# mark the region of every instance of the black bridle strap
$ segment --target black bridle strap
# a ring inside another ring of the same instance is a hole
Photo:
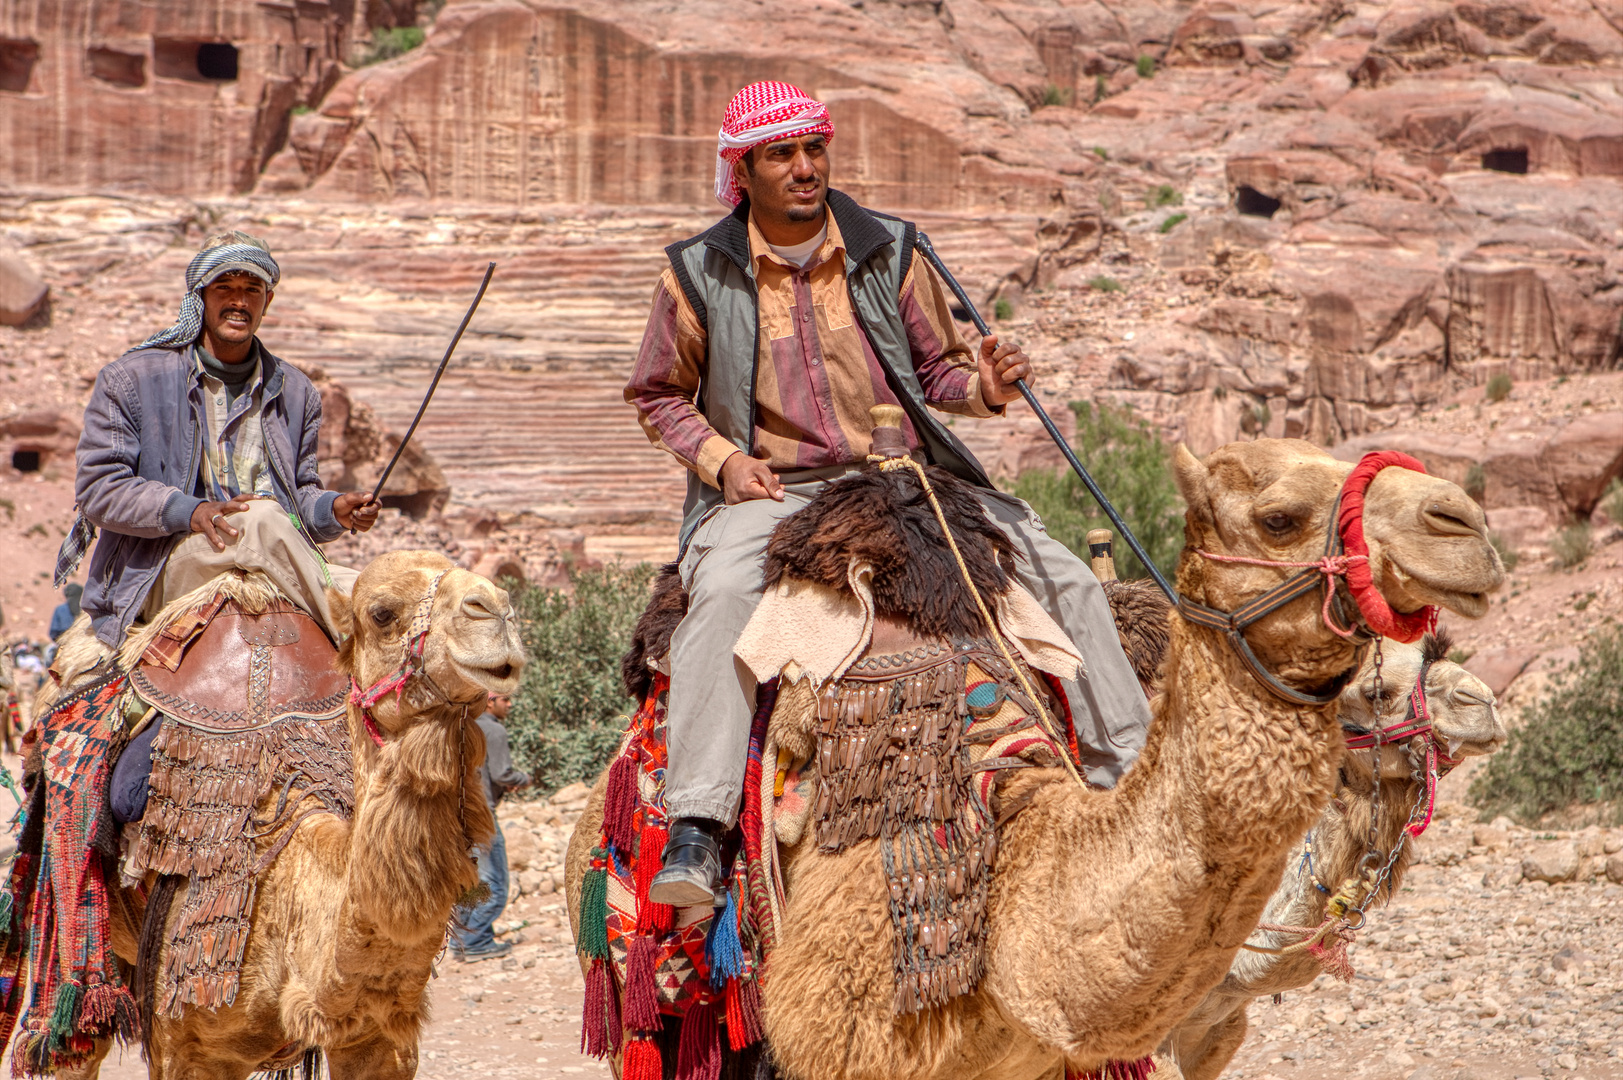
[[[1335,679],[1325,693],[1312,693],[1296,689],[1286,684],[1266,668],[1251,648],[1243,633],[1245,629],[1288,604],[1321,588],[1331,590],[1327,607],[1334,621],[1344,621],[1334,581],[1316,567],[1298,571],[1279,584],[1243,604],[1232,612],[1225,612],[1197,602],[1179,593],[1178,610],[1187,621],[1223,633],[1234,651],[1256,679],[1277,696],[1293,704],[1304,705],[1324,705],[1335,701],[1356,674],[1356,667]],[[1325,549],[1325,558],[1341,555],[1344,551],[1338,527],[1340,500],[1339,494],[1331,510]],[[1368,634],[1359,627],[1350,627],[1355,633],[1367,640]]]

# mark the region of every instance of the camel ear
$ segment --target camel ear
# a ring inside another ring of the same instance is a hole
[[[324,591],[334,624],[333,629],[339,633],[340,637],[346,639],[351,637],[354,631],[353,616],[353,605],[350,596],[330,586]]]
[[[1207,487],[1209,472],[1206,466],[1192,454],[1185,444],[1180,442],[1175,450],[1173,463],[1176,483],[1191,514],[1203,520],[1209,520],[1212,514]]]

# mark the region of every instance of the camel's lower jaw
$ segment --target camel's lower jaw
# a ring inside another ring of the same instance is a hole
[[[1487,589],[1477,590],[1451,588],[1416,577],[1388,557],[1381,560],[1381,573],[1377,584],[1393,609],[1406,614],[1413,613],[1428,605],[1448,610],[1467,618],[1480,618],[1489,611],[1488,593],[1499,586],[1501,579],[1490,582]]]
[[[460,660],[452,657],[452,665],[457,674],[468,683],[492,694],[508,694],[517,688],[522,667],[522,661],[514,658],[496,658],[494,663],[487,660],[483,663]]]

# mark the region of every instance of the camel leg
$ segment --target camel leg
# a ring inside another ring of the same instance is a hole
[[[411,1080],[415,1076],[418,1064],[418,1052],[415,1044],[404,1047],[397,1046],[380,1035],[369,1040],[326,1052],[330,1080]]]
[[[1248,1033],[1248,1020],[1246,1007],[1241,1007],[1212,1026],[1198,1043],[1191,1047],[1179,1047],[1178,1061],[1184,1080],[1216,1080],[1234,1057]]]
[[[104,1039],[96,1039],[93,1051],[84,1061],[74,1066],[58,1068],[53,1075],[61,1080],[97,1080],[101,1065],[111,1049],[113,1041],[109,1038]],[[138,1048],[132,1050],[138,1054]]]

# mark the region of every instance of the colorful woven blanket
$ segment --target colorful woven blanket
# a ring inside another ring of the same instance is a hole
[[[105,817],[107,780],[125,733],[121,705],[126,679],[115,669],[69,695],[38,722],[41,772],[24,777],[30,800],[20,815],[18,850],[0,907],[5,936],[0,958],[0,1053],[12,1035],[21,1002],[24,964],[31,989],[12,1062],[15,1075],[45,1075],[84,1060],[99,1038],[116,1037],[128,1043],[139,1036],[138,1011],[110,947],[108,878],[114,862],[97,847],[98,832],[112,829]]]
[[[661,674],[630,724],[609,774],[602,834],[583,885],[581,919],[577,948],[589,961],[581,1047],[598,1058],[621,1052],[623,1080],[660,1080],[664,1065],[656,1038],[667,1016],[684,1020],[675,1075],[681,1080],[699,1080],[720,1075],[722,1027],[735,1052],[760,1040],[758,976],[760,953],[748,914],[746,868],[737,831],[725,846],[724,857],[732,861],[725,907],[674,908],[649,902],[649,886],[658,870],[668,830],[663,794],[667,678]],[[776,686],[768,685],[756,726],[762,733]],[[755,774],[759,783],[759,738],[753,744]]]

